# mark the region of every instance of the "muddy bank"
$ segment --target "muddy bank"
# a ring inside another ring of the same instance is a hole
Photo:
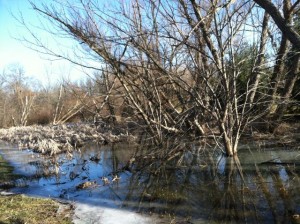
[[[113,133],[113,131],[109,130],[102,132],[93,125],[91,124],[70,124],[66,125],[55,125],[41,126],[37,125],[33,126],[17,127],[13,127],[6,129],[0,129],[0,139],[4,141],[18,145],[19,149],[30,149],[35,152],[52,155],[61,153],[70,152],[74,150],[78,149],[88,142],[95,142],[99,144],[105,144],[126,141],[134,141],[135,138],[131,135],[125,134],[124,135],[125,131],[119,130],[118,133]]]

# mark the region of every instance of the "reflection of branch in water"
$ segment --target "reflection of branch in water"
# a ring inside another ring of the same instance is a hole
[[[118,200],[122,201],[122,199],[119,195],[114,189],[112,186],[109,186],[110,191],[118,198]]]
[[[245,185],[245,180],[243,174],[242,165],[241,167],[240,161],[238,157],[238,156],[235,155],[233,158],[234,160],[234,162],[239,172],[239,174],[243,182],[243,185]]]
[[[244,223],[261,223],[265,221],[272,221],[277,222],[282,221],[281,207],[277,206],[272,189],[280,189],[280,186],[275,186],[275,178],[269,186],[262,170],[257,169],[261,167],[246,163],[248,167],[243,167],[238,157],[227,158],[223,157],[219,160],[219,155],[215,155],[202,153],[200,159],[198,154],[192,151],[184,150],[180,151],[179,146],[177,149],[172,151],[172,155],[162,154],[156,152],[145,155],[139,154],[136,158],[136,163],[133,168],[138,167],[138,171],[132,173],[126,198],[127,203],[132,202],[139,202],[137,206],[140,211],[161,213],[175,215],[182,217],[188,216],[205,218],[212,222],[216,221]],[[287,201],[285,206],[287,210],[291,210],[292,206]],[[264,169],[269,179],[269,171]],[[159,155],[163,155],[163,157],[156,157]],[[200,166],[205,163],[207,166]],[[269,211],[273,213],[269,216]],[[225,167],[223,171],[223,164]]]
[[[270,208],[274,219],[274,223],[279,223],[279,217],[276,211],[276,203],[273,198],[271,193],[270,192],[265,180],[262,175],[257,165],[255,165],[256,169],[257,176],[258,182],[258,184],[262,191],[265,196],[265,197]]]
[[[186,188],[188,186],[192,173],[191,171],[193,166],[191,164],[190,168],[184,169],[183,170],[176,168],[177,161],[172,161],[172,163],[168,163],[168,166],[164,166],[158,163],[158,167],[151,167],[148,169],[142,170],[137,173],[133,174],[130,181],[131,181],[129,188],[130,190],[126,198],[127,200],[134,199],[135,196],[137,196],[138,206],[139,211],[143,210],[145,211],[161,213],[173,214],[174,211],[179,210],[179,206],[182,209],[181,205],[184,203],[185,198],[183,195],[189,192]],[[163,208],[160,206],[157,205],[163,205]],[[173,170],[170,168],[174,166]]]
[[[113,144],[112,143],[111,150],[111,154],[112,166],[112,170],[114,171],[111,171],[115,174],[117,172],[119,164],[119,160],[117,156],[116,155],[115,145]]]
[[[185,157],[183,152],[178,156],[180,163],[176,159],[173,161],[169,161],[168,166],[159,164],[157,169],[153,172],[143,177],[142,180],[139,199],[139,209],[145,208],[145,203],[148,203],[150,210],[158,203],[163,203],[165,212],[175,213],[184,211],[184,215],[197,214],[202,207],[208,207],[212,206],[212,211],[205,214],[211,214],[210,220],[224,220],[238,222],[244,221],[249,219],[253,220],[253,216],[250,217],[249,209],[255,210],[255,205],[252,205],[253,201],[249,200],[246,202],[245,198],[251,190],[245,191],[245,182],[241,165],[238,158],[226,158],[226,166],[222,177],[217,171],[218,167],[212,157],[207,155],[205,157],[206,164],[208,158],[211,158],[211,164],[200,168],[198,159],[196,154]],[[156,208],[156,212],[162,212],[162,209]],[[205,206],[200,203],[207,203]],[[259,220],[254,217],[254,220]]]
[[[298,179],[298,184],[299,182],[299,178],[295,172],[291,169],[291,167],[295,168],[298,163],[294,161],[280,161],[279,158],[275,158],[277,159],[273,159],[260,163],[260,165],[269,165],[269,171],[272,175],[271,174],[272,181],[274,188],[277,192],[281,199],[283,204],[283,208],[277,208],[281,210],[283,209],[284,210],[282,220],[277,219],[277,221],[281,221],[283,222],[287,220],[288,220],[293,223],[295,221],[294,219],[294,215],[297,214],[296,211],[296,206],[293,199],[292,201],[292,199],[295,195],[296,198],[299,193],[298,190],[294,191],[295,188],[289,188],[288,186],[295,186],[290,182]],[[289,177],[289,183],[287,187],[283,182],[282,175],[283,174],[279,174],[283,171],[285,171]],[[276,208],[272,208],[272,212],[273,211],[277,213]],[[270,196],[271,198],[271,192],[270,194],[269,192]],[[277,199],[277,204],[279,203]],[[273,196],[277,198],[279,197]]]
[[[224,173],[225,178],[224,183],[224,192],[222,197],[220,201],[220,205],[222,206],[221,211],[223,210],[223,213],[220,214],[222,218],[220,219],[229,221],[233,219],[233,220],[238,221],[239,219],[239,207],[238,207],[240,203],[236,201],[239,200],[238,193],[239,191],[236,185],[236,166],[235,161],[232,157],[230,158],[225,158],[226,163]]]
[[[141,182],[140,184],[140,179],[142,178],[140,173],[135,172],[134,174],[133,172],[130,178],[129,177],[128,190],[125,197],[123,201],[123,206],[125,207],[130,206],[130,202],[133,201],[133,202],[137,200],[137,195],[136,197],[137,192],[142,186]]]
[[[285,168],[285,169],[290,178],[294,183],[295,181],[295,186],[300,185],[300,178],[298,174],[297,175],[297,170],[300,171],[300,169],[296,169],[296,167],[292,166],[288,166],[286,167]]]
[[[253,198],[254,198],[252,193],[248,187],[246,187],[246,182],[243,174],[243,170],[240,162],[238,157],[223,157],[223,161],[225,164],[224,171],[222,177],[217,185],[218,187],[214,193],[214,197],[219,197],[215,199],[210,212],[210,221],[221,220],[227,222],[259,222],[259,219],[257,215],[257,210]]]
[[[274,186],[277,191],[279,194],[283,202],[285,210],[284,215],[285,215],[284,220],[290,220],[292,223],[293,219],[293,215],[296,214],[295,207],[294,203],[292,202],[290,193],[287,187],[285,186],[284,185],[278,169],[271,169],[271,173],[274,175],[271,175],[273,180]]]

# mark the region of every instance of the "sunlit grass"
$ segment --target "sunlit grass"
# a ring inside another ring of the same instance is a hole
[[[22,195],[15,195],[11,196],[0,196],[0,224],[12,223],[21,224],[29,223],[33,224],[42,223],[71,223],[70,217],[65,216],[68,214],[64,213],[58,214],[57,212],[59,207],[58,203],[50,199],[33,198]]]

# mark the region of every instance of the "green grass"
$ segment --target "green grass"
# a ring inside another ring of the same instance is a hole
[[[11,195],[9,196],[0,196],[0,224],[23,224],[27,223],[34,224],[55,224],[60,223],[64,224],[71,223],[70,215],[72,212],[70,208],[66,206],[65,212],[58,213],[59,203],[51,199],[45,199],[29,197],[22,195]],[[20,177],[21,176],[13,174],[13,167],[8,164],[0,154],[0,184],[4,182],[10,181]]]

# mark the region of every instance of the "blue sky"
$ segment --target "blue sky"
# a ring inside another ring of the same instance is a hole
[[[64,78],[69,78],[74,81],[83,77],[82,72],[66,61],[53,61],[45,60],[45,56],[41,55],[25,46],[19,41],[14,38],[21,38],[28,35],[26,31],[16,20],[12,15],[19,16],[21,12],[25,20],[33,25],[40,23],[39,18],[33,10],[27,0],[0,0],[0,72],[2,73],[4,68],[11,64],[18,63],[24,67],[26,75],[37,78],[43,82],[47,82],[49,79],[53,83],[60,79],[63,75]],[[34,32],[39,36],[46,38],[50,37],[48,43],[54,43],[51,39],[54,37],[50,36],[44,36],[47,34],[41,33],[37,28]],[[55,48],[54,44],[51,47]],[[46,77],[50,77],[50,79]]]

